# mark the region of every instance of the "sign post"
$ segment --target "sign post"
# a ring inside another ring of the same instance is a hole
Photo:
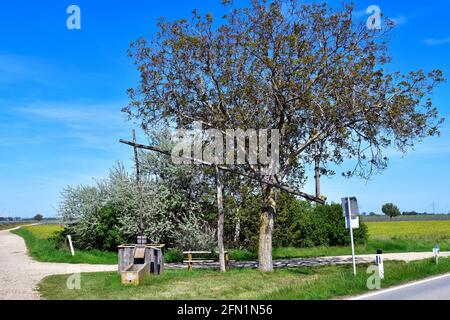
[[[359,219],[357,215],[359,211],[356,197],[348,197],[346,198],[342,198],[342,207],[345,218],[346,228],[350,230],[351,245],[352,251],[352,256],[353,272],[356,276],[356,264],[355,251],[354,242],[353,229],[359,229]]]

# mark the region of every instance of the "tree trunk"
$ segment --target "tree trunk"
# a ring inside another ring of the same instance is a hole
[[[274,193],[273,188],[269,186],[265,186],[263,189],[264,199],[264,207],[263,211],[261,215],[260,225],[259,240],[259,270],[262,272],[273,272],[272,249],[272,237],[274,225],[275,206],[276,204],[274,197]]]
[[[220,272],[226,272],[226,266],[224,250],[224,239],[223,241],[224,233],[224,219],[223,196],[223,188],[222,183],[220,177],[220,170],[216,165],[216,184],[217,194],[218,216],[218,227],[217,232],[218,242],[219,256]]]
[[[316,197],[320,198],[321,194],[320,181],[321,177],[320,172],[320,156],[317,155],[315,158],[315,189]]]

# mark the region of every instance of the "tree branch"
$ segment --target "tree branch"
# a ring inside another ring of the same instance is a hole
[[[297,190],[289,186],[288,186],[273,182],[255,174],[246,173],[227,167],[208,162],[198,159],[183,156],[179,156],[180,158],[185,160],[194,161],[202,165],[214,168],[216,167],[220,170],[234,174],[243,176],[260,182],[279,189],[292,194],[303,198],[307,200],[321,204],[325,204],[326,198],[322,197],[316,197]],[[172,156],[171,152],[167,151],[155,146],[149,146],[135,143],[125,140],[121,139],[119,142],[136,148],[157,152],[163,154],[167,156]]]

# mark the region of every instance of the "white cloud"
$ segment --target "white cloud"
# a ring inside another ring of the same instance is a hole
[[[438,45],[449,44],[450,42],[450,37],[446,37],[448,38],[429,38],[424,41],[425,43],[426,44],[432,46]]]
[[[12,86],[18,83],[38,83],[46,85],[54,85],[56,84],[49,75],[53,74],[53,69],[50,64],[39,59],[32,57],[14,54],[0,54],[0,84],[3,86]]]
[[[108,105],[91,103],[39,103],[37,104],[30,104],[25,107],[19,107],[15,109],[22,114],[37,120],[54,121],[70,124],[92,123],[93,122],[101,124],[102,123],[108,123],[110,126],[124,121],[120,111],[122,105],[116,103]]]
[[[124,114],[120,111],[123,104],[118,103],[104,104],[98,104],[90,102],[69,102],[65,103],[59,102],[51,102],[47,103],[34,103],[23,106],[10,107],[10,113],[14,114],[15,120],[27,124],[26,128],[15,130],[14,136],[19,137],[31,137],[44,144],[56,141],[63,141],[65,146],[94,149],[111,153],[116,153],[119,145],[118,140],[129,136],[132,128],[132,124],[126,121]],[[0,127],[0,131],[4,131],[6,136],[11,136],[5,128]],[[17,140],[16,138],[15,142],[21,142],[25,139]],[[5,142],[0,140],[0,143]]]

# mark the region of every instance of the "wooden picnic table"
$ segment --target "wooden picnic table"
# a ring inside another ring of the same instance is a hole
[[[188,264],[188,270],[192,272],[193,266],[193,264],[198,263],[204,264],[217,262],[219,260],[215,259],[195,258],[194,255],[209,255],[214,254],[217,252],[205,251],[186,251],[182,253],[187,255],[187,260],[182,261]],[[226,269],[229,270],[229,256],[228,251],[224,251]]]

